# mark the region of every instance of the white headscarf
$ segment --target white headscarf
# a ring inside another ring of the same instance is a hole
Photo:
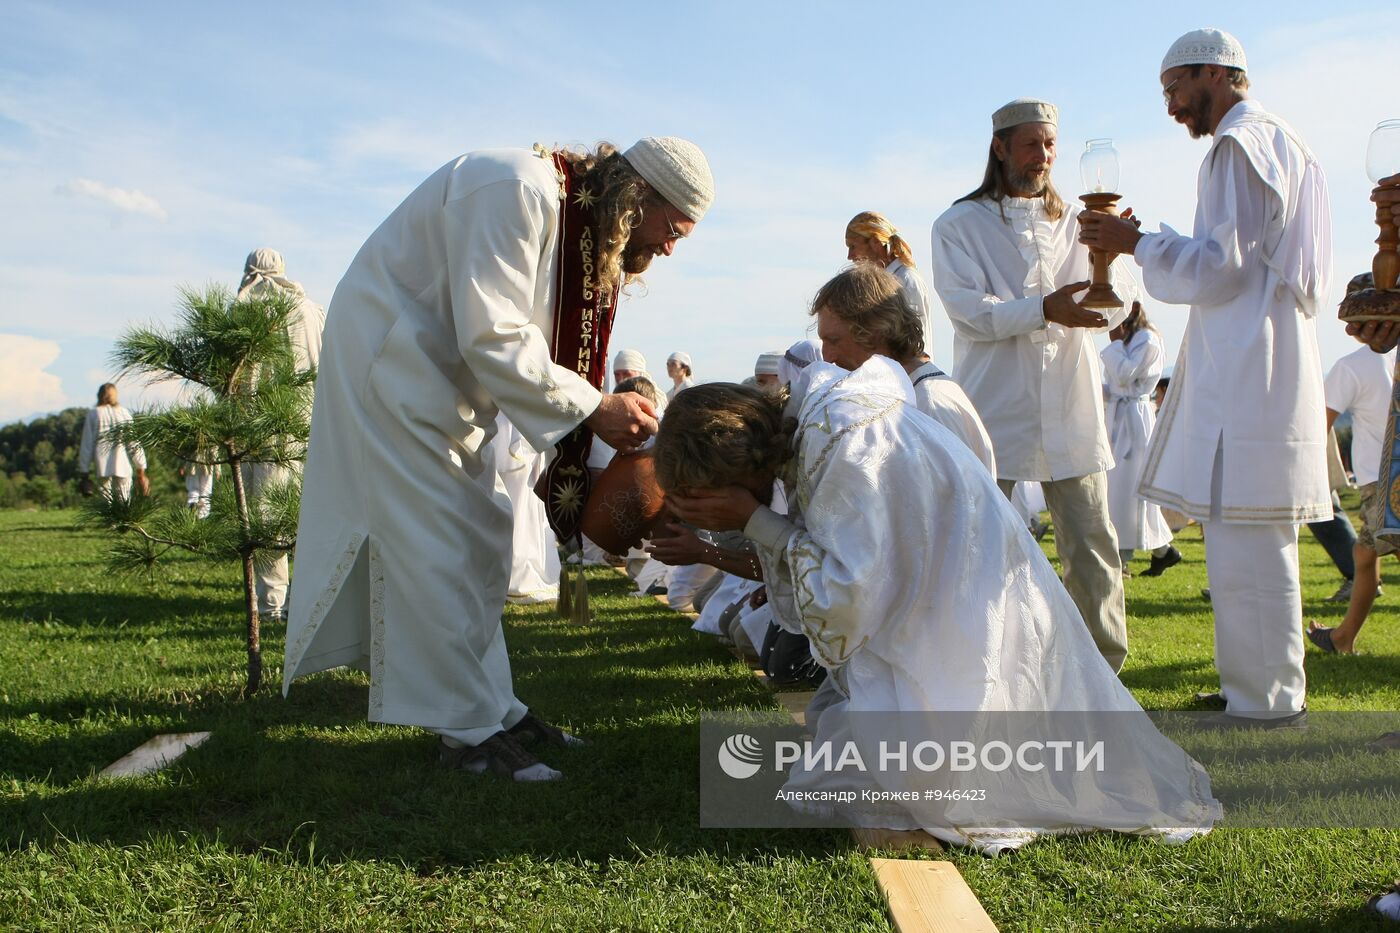
[[[631,349],[624,349],[615,354],[612,371],[632,371],[645,373],[648,368],[644,357],[639,351]]]
[[[778,364],[779,383],[791,385],[802,371],[811,364],[822,360],[821,346],[820,342],[812,339],[805,339],[797,342],[787,349]]]
[[[264,293],[269,289],[276,289],[289,292],[300,298],[305,295],[302,285],[285,277],[285,263],[282,256],[278,251],[268,248],[259,248],[250,253],[247,258],[243,276],[237,296],[239,300]]]

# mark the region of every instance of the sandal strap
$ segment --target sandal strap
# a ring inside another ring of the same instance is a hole
[[[465,746],[461,748],[451,748],[444,745],[439,758],[445,766],[460,769],[475,762],[484,761],[486,769],[506,778],[513,778],[518,771],[540,763],[540,760],[523,747],[516,739],[504,732],[497,732],[476,746]]]
[[[570,744],[562,729],[549,723],[527,710],[524,716],[515,726],[511,727],[508,734],[518,739],[535,742],[541,742],[559,747],[566,747]]]

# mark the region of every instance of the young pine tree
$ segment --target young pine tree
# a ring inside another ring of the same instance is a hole
[[[182,504],[164,504],[144,496],[94,496],[87,506],[87,520],[117,533],[109,559],[114,570],[153,572],[163,557],[176,549],[216,559],[236,560],[242,565],[247,649],[246,697],[258,691],[262,677],[260,627],[255,586],[255,566],[294,548],[300,493],[299,465],[305,458],[315,369],[299,369],[287,330],[299,312],[297,297],[280,292],[238,300],[224,287],[210,286],[201,293],[182,288],[179,321],[170,329],[134,328],[119,340],[112,356],[123,371],[156,380],[181,379],[203,388],[186,403],[136,412],[131,422],[113,429],[113,442],[133,441],[166,455],[167,460],[225,466],[208,518],[200,519]],[[282,474],[282,479],[265,480],[267,473]]]

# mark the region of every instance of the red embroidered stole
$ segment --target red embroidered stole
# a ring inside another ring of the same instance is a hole
[[[616,309],[617,287],[605,290],[598,286],[596,259],[601,234],[594,213],[597,192],[578,182],[569,163],[558,153],[552,153],[553,162],[560,179],[561,201],[558,238],[559,242],[553,332],[550,336],[552,361],[578,374],[596,388],[602,390],[606,373],[608,341]],[[556,455],[547,468],[536,491],[544,501],[549,522],[561,542],[575,539],[592,484],[587,464],[593,438],[592,430],[581,424],[556,445]]]

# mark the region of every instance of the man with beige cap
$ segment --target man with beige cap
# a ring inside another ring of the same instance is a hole
[[[1225,710],[1216,725],[1289,726],[1305,718],[1304,653],[1297,545],[1298,524],[1331,518],[1323,380],[1313,318],[1326,295],[1331,273],[1330,213],[1323,169],[1297,133],[1250,98],[1244,50],[1233,36],[1217,29],[1199,29],[1178,38],[1161,63],[1160,80],[1168,114],[1195,138],[1213,137],[1200,175],[1193,235],[1182,235],[1164,225],[1159,233],[1141,233],[1134,224],[1102,215],[1081,217],[1083,242],[1136,259],[1149,294],[1165,303],[1191,306],[1180,356],[1151,442],[1139,491],[1142,496],[1202,522],[1215,623],[1216,662]]]
[[[317,382],[287,639],[284,693],[296,677],[349,664],[369,671],[368,719],[377,722],[420,726],[440,734],[438,757],[447,767],[527,781],[561,777],[525,747],[581,743],[535,716],[516,698],[501,623],[511,565],[512,511],[490,449],[500,411],[535,451],[559,447],[548,471],[550,523],[576,524],[583,500],[579,481],[592,433],[617,449],[635,449],[658,429],[652,405],[633,393],[604,394],[608,336],[620,287],[689,236],[713,201],[713,176],[697,146],[677,137],[648,137],[623,152],[606,143],[589,152],[545,148],[475,151],[448,162],[413,191],[359,249],[329,307]]]
[[[1052,103],[1023,97],[1000,108],[992,115],[993,134],[983,183],[937,219],[932,233],[933,283],[955,331],[953,379],[966,391],[991,438],[999,485],[1009,498],[1017,481],[1040,481],[1052,516],[1065,584],[1105,660],[1117,672],[1128,654],[1119,543],[1109,517],[1106,472],[1114,463],[1104,422],[1099,355],[1093,337],[1122,320],[1125,309],[1108,315],[1078,306],[1073,297],[1089,286],[1090,263],[1087,249],[1076,242],[1078,206],[1064,202],[1049,179],[1056,154],[1058,111]],[[1115,270],[1116,293],[1130,304],[1137,289]]]

